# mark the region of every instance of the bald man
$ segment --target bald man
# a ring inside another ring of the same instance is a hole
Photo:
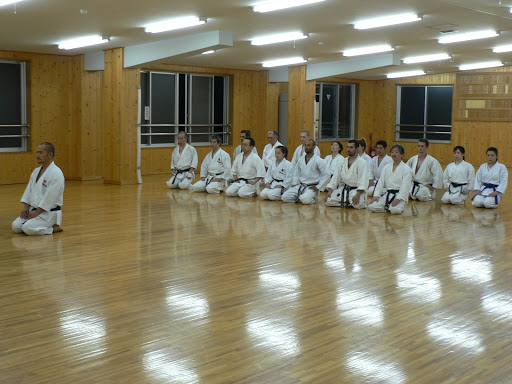
[[[190,189],[195,176],[194,172],[198,165],[198,157],[196,149],[192,146],[188,144],[188,135],[183,131],[178,132],[178,147],[175,148],[172,154],[171,163],[171,167],[173,175],[167,182],[167,186],[172,189]]]
[[[305,155],[305,143],[312,139],[310,131],[306,130],[305,130],[301,132],[300,137],[301,141],[301,145],[298,146],[295,151],[291,162],[293,166],[295,166],[300,158]],[[320,156],[320,151],[319,149],[315,144],[314,149],[314,154],[318,156]]]

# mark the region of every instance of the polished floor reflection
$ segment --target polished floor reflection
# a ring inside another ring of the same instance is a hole
[[[140,187],[67,183],[62,234],[33,238],[12,233],[9,225],[21,209],[22,185],[0,186],[0,233],[0,383],[451,383],[512,383],[512,199],[506,197],[497,211],[422,202],[410,203],[401,217],[318,205],[307,206],[167,190],[162,176],[151,176]]]

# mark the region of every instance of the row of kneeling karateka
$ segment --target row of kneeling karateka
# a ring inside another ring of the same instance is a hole
[[[347,157],[341,156],[342,144],[336,141],[331,146],[332,154],[323,159],[319,155],[315,141],[307,137],[297,149],[291,162],[286,159],[288,150],[276,140],[265,147],[262,160],[254,151],[255,144],[254,139],[247,137],[242,140],[241,151],[231,164],[230,156],[221,147],[221,137],[216,135],[211,138],[212,151],[208,154],[201,165],[200,180],[193,184],[194,171],[197,166],[197,153],[194,148],[186,143],[186,134],[180,137],[184,144],[174,150],[172,162],[173,175],[166,184],[171,188],[191,189],[196,192],[219,193],[224,190],[227,196],[252,197],[259,194],[261,199],[278,200],[291,203],[315,204],[319,191],[327,191],[326,205],[348,207],[359,209],[368,208],[375,212],[401,213],[410,198],[422,201],[435,199],[436,189],[447,189],[441,199],[445,203],[463,205],[473,191],[472,204],[477,207],[496,208],[507,188],[508,174],[506,167],[497,161],[499,151],[492,147],[487,150],[488,162],[483,164],[475,175],[473,166],[464,160],[465,149],[457,145],[454,150],[455,161],[447,166],[444,172],[436,159],[427,154],[429,143],[427,139],[419,139],[418,144],[418,154],[410,158],[407,163],[403,163],[404,148],[396,143],[391,148],[389,157],[386,153],[387,145],[385,141],[376,142],[377,156],[366,159],[362,156],[360,141],[351,139],[347,146]],[[261,181],[265,188],[259,193]],[[277,135],[273,130],[268,135]]]

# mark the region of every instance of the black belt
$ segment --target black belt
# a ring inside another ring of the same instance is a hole
[[[453,186],[455,188],[460,188],[460,192],[462,195],[463,189],[463,187],[467,185],[467,183],[453,183],[453,182],[449,185],[448,189],[449,193],[454,193],[451,190],[451,186]]]
[[[60,211],[62,210],[60,206],[57,206],[53,208],[49,211],[52,212],[56,211]],[[37,208],[32,207],[32,211],[36,210]]]
[[[296,202],[298,202],[301,195],[305,192],[307,188],[318,185],[318,183],[305,184],[301,183],[299,187],[298,193],[297,195]]]
[[[389,207],[394,200],[395,200],[396,196],[399,192],[399,190],[387,190],[386,198],[385,209],[387,211],[389,211]]]
[[[223,172],[219,172],[221,173],[212,174],[214,173],[209,173],[208,176],[213,176],[210,178],[206,177],[206,185],[204,186],[208,186],[212,181],[215,177],[216,176],[222,175],[225,173]]]
[[[419,190],[419,188],[421,185],[422,184],[416,181],[413,181],[413,187],[411,193],[412,198]]]
[[[349,200],[350,191],[351,191],[358,188],[357,187],[353,187],[345,184],[341,192],[341,197],[340,201],[341,205],[342,208],[351,206],[351,204]]]
[[[172,183],[174,186],[176,179],[177,175],[183,173],[189,172],[191,168],[187,168],[189,169],[176,170],[176,172],[173,179]]]

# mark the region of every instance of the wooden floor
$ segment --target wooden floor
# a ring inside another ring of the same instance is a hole
[[[63,233],[36,238],[13,234],[10,225],[21,209],[22,185],[0,186],[0,383],[10,383],[430,383],[512,383],[512,199],[505,199],[496,211],[428,203],[410,203],[402,217],[323,206],[307,206],[167,190],[164,176],[145,177],[143,186],[124,186],[66,183]]]

